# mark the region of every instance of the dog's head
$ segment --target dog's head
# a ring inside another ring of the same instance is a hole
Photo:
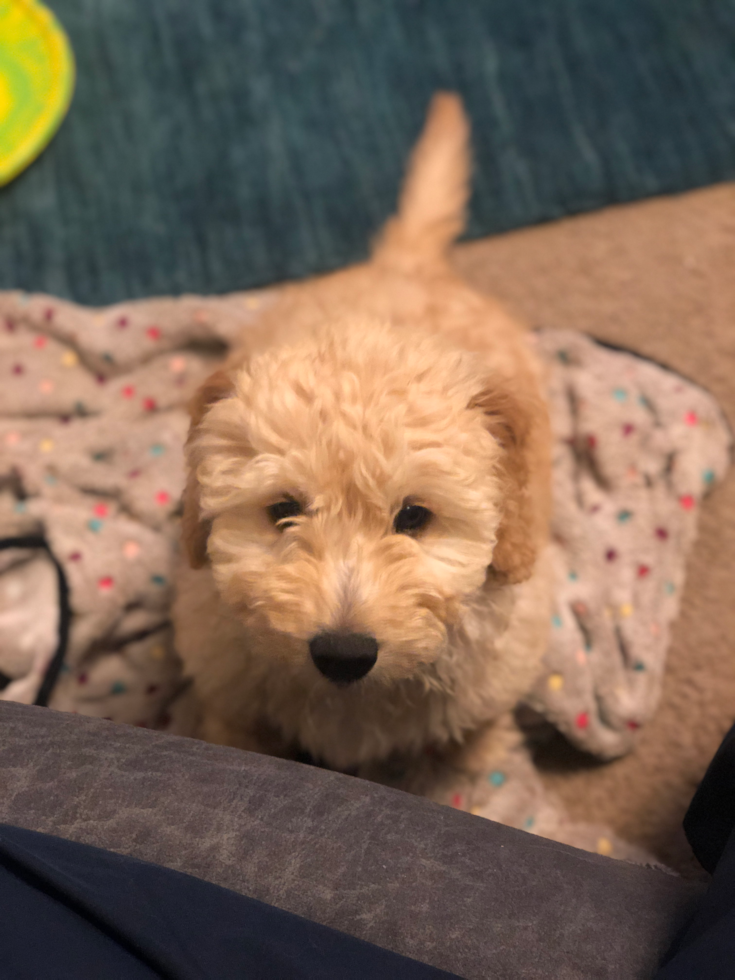
[[[460,620],[463,608],[482,590],[529,577],[536,557],[539,530],[529,485],[530,435],[538,407],[516,396],[508,379],[489,378],[478,359],[429,334],[396,331],[379,322],[360,322],[346,330],[326,326],[298,340],[263,350],[236,371],[219,371],[202,387],[192,406],[192,423],[187,449],[190,476],[185,497],[184,541],[193,566],[209,563],[222,598],[260,640],[256,647],[269,656],[287,658],[292,668],[344,684],[367,675],[384,682],[416,675],[446,650],[448,630]]]

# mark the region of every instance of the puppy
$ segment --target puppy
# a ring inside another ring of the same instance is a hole
[[[468,124],[457,96],[437,94],[410,163],[397,214],[386,226],[368,263],[286,288],[222,369],[206,382],[191,405],[191,428],[186,450],[189,475],[184,501],[183,541],[188,563],[180,569],[174,615],[178,648],[201,705],[201,738],[214,742],[279,755],[306,753],[335,769],[362,773],[386,760],[438,756],[467,771],[487,765],[506,744],[510,713],[537,675],[550,621],[550,580],[545,552],[550,506],[550,433],[540,371],[522,327],[492,301],[472,291],[453,274],[446,251],[462,229],[469,184]]]

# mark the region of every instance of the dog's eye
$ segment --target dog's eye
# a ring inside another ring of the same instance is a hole
[[[399,512],[396,517],[394,523],[394,529],[396,533],[410,534],[418,531],[424,528],[429,521],[432,515],[428,509],[419,505],[405,505]]]
[[[302,508],[298,501],[291,499],[286,499],[270,505],[267,509],[269,516],[273,523],[277,525],[280,530],[293,526],[294,521],[287,521],[287,519],[300,515],[302,512]]]

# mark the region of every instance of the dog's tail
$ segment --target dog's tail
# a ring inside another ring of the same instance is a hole
[[[400,196],[397,214],[388,221],[376,245],[374,255],[377,260],[405,267],[435,261],[444,255],[448,247],[463,230],[469,194],[470,169],[469,124],[459,95],[440,91],[431,101],[424,128],[412,153]]]

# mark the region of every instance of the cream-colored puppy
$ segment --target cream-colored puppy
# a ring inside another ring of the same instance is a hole
[[[223,368],[204,385],[192,407],[183,534],[189,565],[180,572],[175,613],[177,645],[202,707],[202,738],[274,754],[306,752],[337,770],[355,769],[397,756],[417,759],[426,749],[466,765],[483,764],[500,745],[502,724],[534,679],[546,644],[550,587],[542,556],[550,513],[549,427],[539,371],[522,328],[493,302],[469,289],[451,271],[445,252],[462,228],[469,183],[468,127],[460,102],[453,94],[436,95],[410,166],[398,209],[366,265],[286,288]]]

